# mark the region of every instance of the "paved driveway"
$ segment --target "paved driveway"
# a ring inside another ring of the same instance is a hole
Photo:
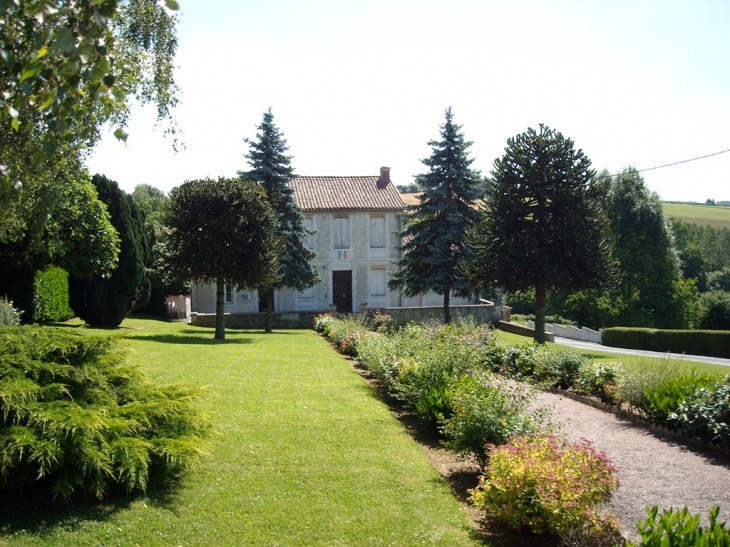
[[[556,336],[555,343],[585,350],[607,353],[651,357],[664,357],[668,356],[673,359],[681,359],[689,361],[701,362],[722,365],[730,367],[730,359],[682,354],[656,352],[640,350],[609,347],[594,343],[569,339]]]

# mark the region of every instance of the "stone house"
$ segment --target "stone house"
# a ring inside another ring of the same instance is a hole
[[[401,229],[402,213],[406,206],[390,177],[390,169],[382,166],[379,176],[297,176],[290,181],[296,202],[302,210],[306,227],[317,232],[307,239],[307,245],[318,254],[313,264],[323,278],[319,284],[303,292],[287,289],[275,291],[274,312],[291,312],[328,311],[331,305],[336,305],[339,312],[359,312],[365,306],[372,308],[419,306],[441,306],[444,298],[431,294],[408,298],[388,289],[389,275],[399,267],[393,262],[400,258],[400,241],[394,231]],[[265,310],[265,296],[260,302],[257,290],[227,286],[225,293],[225,312],[233,314],[257,313]],[[194,286],[192,293],[192,310],[201,313],[215,313],[215,286],[207,284]],[[451,299],[454,305],[469,303],[467,299]]]

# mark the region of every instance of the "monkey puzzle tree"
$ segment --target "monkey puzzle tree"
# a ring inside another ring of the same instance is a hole
[[[285,155],[288,149],[284,136],[273,122],[273,115],[270,108],[264,115],[255,140],[244,139],[251,149],[246,156],[252,168],[249,172],[238,172],[241,180],[250,179],[262,186],[279,222],[278,233],[284,242],[279,258],[278,281],[258,287],[260,291],[265,292],[267,305],[265,332],[271,332],[275,289],[292,288],[303,291],[321,281],[321,276],[312,266],[311,262],[316,256],[315,252],[307,248],[304,238],[314,232],[305,229],[303,216],[300,208],[293,199],[293,190],[287,183],[294,176],[290,156]]]
[[[539,343],[545,342],[545,312],[547,291],[555,289],[576,290],[604,285],[613,279],[614,265],[611,259],[611,247],[606,217],[601,206],[603,188],[596,183],[590,160],[579,150],[575,150],[573,141],[541,124],[539,133],[533,129],[509,139],[503,157],[495,161],[491,179],[487,179],[487,192],[481,220],[470,234],[469,245],[473,258],[468,271],[479,288],[503,287],[513,290],[536,289],[535,340]]]
[[[469,168],[474,160],[469,158],[467,150],[473,143],[466,141],[461,131],[461,126],[453,123],[453,116],[450,107],[446,112],[446,121],[441,127],[441,140],[428,142],[433,151],[430,157],[421,161],[429,168],[429,173],[416,176],[416,182],[425,191],[419,196],[420,204],[408,206],[405,221],[406,228],[398,234],[405,240],[403,247],[404,256],[398,262],[400,270],[394,274],[388,286],[393,290],[401,290],[407,297],[431,291],[444,297],[444,319],[447,324],[451,321],[449,302],[451,293],[467,297],[473,289],[460,273],[460,266],[465,260],[465,242],[466,232],[479,217],[474,205],[484,190],[480,173]]]
[[[164,261],[168,270],[178,278],[199,282],[212,282],[216,284],[216,339],[225,339],[224,292],[226,285],[251,288],[273,284],[278,281],[279,257],[284,243],[278,235],[278,220],[262,188],[252,181],[242,181],[235,179],[220,178],[188,181],[172,190],[163,221]]]

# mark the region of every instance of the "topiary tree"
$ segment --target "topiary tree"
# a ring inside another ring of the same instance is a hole
[[[101,175],[96,175],[91,179],[99,194],[99,198],[105,203],[111,216],[111,223],[119,233],[121,243],[118,263],[116,268],[106,276],[96,275],[82,279],[71,278],[69,284],[70,304],[76,315],[91,325],[98,326],[118,326],[133,309],[145,305],[149,299],[151,285],[146,269],[149,258],[150,249],[144,225],[143,215],[131,197],[119,188],[117,183]]]
[[[178,278],[192,281],[216,283],[216,339],[225,339],[224,292],[226,284],[250,288],[276,284],[279,280],[279,258],[284,244],[278,233],[278,221],[263,189],[254,182],[220,178],[188,181],[172,190],[168,207],[163,218],[164,262],[168,271]]]
[[[290,157],[285,154],[288,149],[283,135],[273,122],[273,115],[270,108],[264,115],[262,123],[258,126],[257,141],[245,139],[251,149],[246,156],[252,168],[249,172],[238,172],[241,180],[250,179],[261,185],[265,191],[269,202],[273,208],[279,222],[278,233],[285,243],[279,258],[278,281],[258,288],[265,293],[267,301],[266,332],[272,332],[272,318],[274,303],[274,290],[284,288],[292,288],[301,291],[313,286],[321,281],[321,277],[311,263],[316,256],[315,252],[307,248],[303,238],[313,233],[305,228],[301,210],[293,198],[293,190],[287,183],[294,176]]]
[[[398,261],[400,268],[389,282],[391,290],[401,290],[407,297],[431,291],[444,297],[444,319],[447,324],[451,322],[449,302],[451,293],[465,297],[474,291],[460,271],[460,266],[466,259],[465,244],[466,231],[475,223],[479,216],[474,204],[483,194],[483,183],[479,173],[469,168],[474,160],[468,157],[468,149],[472,143],[466,140],[461,132],[461,126],[454,123],[451,108],[446,109],[446,121],[441,127],[441,141],[429,141],[433,155],[421,161],[429,168],[429,173],[416,176],[416,183],[425,190],[419,197],[420,204],[408,206],[405,218],[405,229],[398,234],[404,239],[403,258]]]
[[[475,284],[480,287],[503,286],[513,291],[535,289],[535,340],[540,344],[545,342],[545,315],[547,292],[554,289],[577,290],[604,285],[611,279],[614,271],[606,217],[602,208],[603,188],[596,183],[590,160],[579,150],[575,150],[573,141],[541,124],[539,133],[530,127],[526,132],[509,139],[503,157],[495,161],[491,179],[487,179],[487,194],[480,221],[472,232],[469,243],[473,258],[469,270]]]

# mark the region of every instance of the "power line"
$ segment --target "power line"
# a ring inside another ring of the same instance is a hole
[[[689,159],[667,164],[654,167],[637,170],[637,172],[642,172],[664,168],[694,161],[730,152],[730,149],[721,151]],[[618,173],[610,176],[614,177],[622,175],[624,173]]]

